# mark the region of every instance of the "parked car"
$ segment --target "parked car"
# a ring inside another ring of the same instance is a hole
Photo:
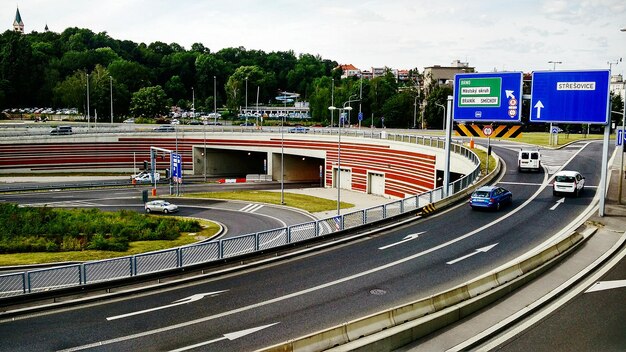
[[[174,212],[178,211],[178,206],[174,204],[167,201],[161,200],[156,200],[148,202],[146,202],[144,207],[146,212],[148,213],[155,212],[161,212],[165,214]]]
[[[172,119],[170,123],[172,125],[179,125],[180,123],[180,121],[176,119]]]
[[[152,179],[152,174],[149,172],[142,172],[137,175],[135,175],[134,180],[137,182],[154,182]],[[158,182],[160,179],[160,175],[158,172],[154,174],[155,176],[155,180]]]
[[[575,171],[564,170],[556,173],[554,177],[553,188],[553,195],[558,195],[564,193],[571,194],[577,196],[584,190],[585,182],[585,178],[579,172]]]
[[[518,171],[528,170],[537,171],[541,171],[541,155],[539,150],[527,150],[521,149],[518,154]]]
[[[126,119],[122,122],[125,123],[130,124],[135,123],[135,119],[133,118],[130,118]]]
[[[308,133],[309,129],[309,128],[304,127],[300,126],[296,127],[294,127],[289,129],[288,132],[291,133]]]
[[[176,131],[174,126],[170,125],[160,125],[162,126],[155,127],[153,130],[153,131],[158,132],[174,132]]]
[[[50,131],[50,135],[69,135],[73,134],[73,131],[71,126],[57,126]]]
[[[504,188],[497,186],[482,186],[472,193],[470,198],[469,203],[472,209],[479,208],[483,208],[494,209],[499,210],[503,204],[508,204],[512,203],[512,193]]]

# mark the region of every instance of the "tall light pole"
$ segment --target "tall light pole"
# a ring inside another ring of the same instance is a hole
[[[362,117],[362,93],[363,87],[362,82],[363,84],[363,78],[361,73],[360,81],[360,85],[359,102],[359,114],[358,116]],[[361,127],[361,120],[359,120],[359,130]]]
[[[89,131],[90,119],[90,113],[89,94],[89,75],[88,73],[86,74],[87,80],[87,118],[87,127]]]
[[[622,99],[623,104],[622,105],[622,151],[619,164],[619,179],[618,190],[617,195],[618,193],[617,201],[618,199],[618,204],[622,204],[622,184],[624,177],[624,150],[626,147],[624,144],[624,141],[626,138],[623,138],[624,134],[626,131],[626,87],[626,82],[624,82],[624,78],[622,78],[622,87],[624,95],[624,99]],[[620,29],[621,32],[626,32],[626,27]]]
[[[283,131],[285,115],[284,115],[282,116],[281,117],[281,129],[280,127],[281,133],[281,205],[285,205],[284,198],[284,131]]]
[[[331,81],[331,106],[334,106],[334,78],[332,78]],[[335,127],[334,126],[333,120],[334,114],[334,109],[331,109],[331,128]]]
[[[248,124],[248,77],[246,77],[245,80],[245,125],[247,128]]]
[[[193,86],[192,88],[192,119],[196,118],[195,117],[195,91]]]
[[[216,76],[214,76],[214,100],[214,121],[216,126],[217,124],[217,120],[216,103],[217,99],[216,84]]]
[[[113,124],[113,104],[112,87],[112,78],[110,75],[110,102],[111,106],[110,110],[111,118],[111,124]]]
[[[443,110],[443,129],[445,132],[446,114],[446,107],[443,105],[436,102],[435,101],[435,105],[442,108]]]
[[[553,72],[556,68],[557,63],[558,64],[562,64],[562,62],[560,61],[549,61],[547,62],[553,64]]]

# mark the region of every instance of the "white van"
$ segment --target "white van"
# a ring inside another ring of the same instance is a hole
[[[518,154],[518,169],[520,172],[524,170],[539,171],[541,170],[541,155],[539,150],[527,150],[521,149]]]

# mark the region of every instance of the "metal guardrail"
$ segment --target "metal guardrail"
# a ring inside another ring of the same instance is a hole
[[[444,195],[443,188],[439,187],[433,190],[382,205],[315,221],[224,239],[199,243],[171,249],[112,259],[75,264],[8,274],[0,275],[0,298],[22,295],[70,287],[81,286],[106,281],[120,279],[180,268],[201,263],[207,263],[279,247],[317,237],[329,235],[340,231],[351,230],[420,209],[429,204],[442,200]],[[469,149],[461,145],[454,145],[451,151],[466,157],[476,165],[475,169],[469,174],[450,184],[447,194],[448,198],[465,189],[475,182],[480,174],[480,162],[477,156]],[[439,148],[439,140],[422,137],[387,134],[387,138],[394,140],[408,140],[418,144],[426,143],[432,145],[433,140]]]

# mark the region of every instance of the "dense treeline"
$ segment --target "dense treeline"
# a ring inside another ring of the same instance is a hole
[[[311,103],[311,111],[314,121],[330,123],[331,91],[334,91],[335,105],[340,106],[352,97],[364,96],[359,106],[352,105],[357,112],[360,107],[364,117],[363,125],[369,126],[373,116],[375,125],[380,126],[382,116],[387,127],[407,127],[413,125],[416,92],[414,88],[401,90],[392,74],[361,82],[356,78],[340,79],[341,71],[336,69],[337,62],[309,54],[295,55],[293,51],[267,53],[259,50],[247,50],[243,47],[227,48],[214,52],[200,43],[194,43],[189,51],[175,43],[154,42],[149,44],[113,39],[106,32],[95,33],[88,29],[69,28],[60,33],[51,32],[23,34],[7,31],[0,35],[0,109],[26,107],[74,107],[84,114],[86,109],[86,87],[89,83],[90,115],[110,116],[110,95],[112,90],[114,105],[114,114],[118,120],[125,116],[155,116],[167,113],[169,106],[176,105],[188,110],[194,100],[196,111],[213,111],[214,100],[218,108],[228,108],[234,111],[245,104],[246,84],[249,106],[256,104],[257,86],[260,104],[277,103],[273,99],[282,91],[296,92]],[[441,125],[441,111],[433,104],[428,104],[425,116],[427,124],[436,127]],[[430,90],[439,100],[450,94],[449,88]],[[147,99],[158,99],[156,106],[146,107]],[[351,122],[356,123],[356,113],[352,113]]]
[[[129,242],[147,240],[175,240],[184,232],[196,232],[202,230],[197,220],[181,220],[173,218],[148,216],[131,211],[123,210],[116,212],[104,212],[98,209],[77,209],[71,210],[42,207],[38,208],[20,207],[16,204],[4,203],[0,205],[0,226],[3,230],[0,234],[0,253],[77,251],[89,249],[102,250],[124,251],[128,249]]]

